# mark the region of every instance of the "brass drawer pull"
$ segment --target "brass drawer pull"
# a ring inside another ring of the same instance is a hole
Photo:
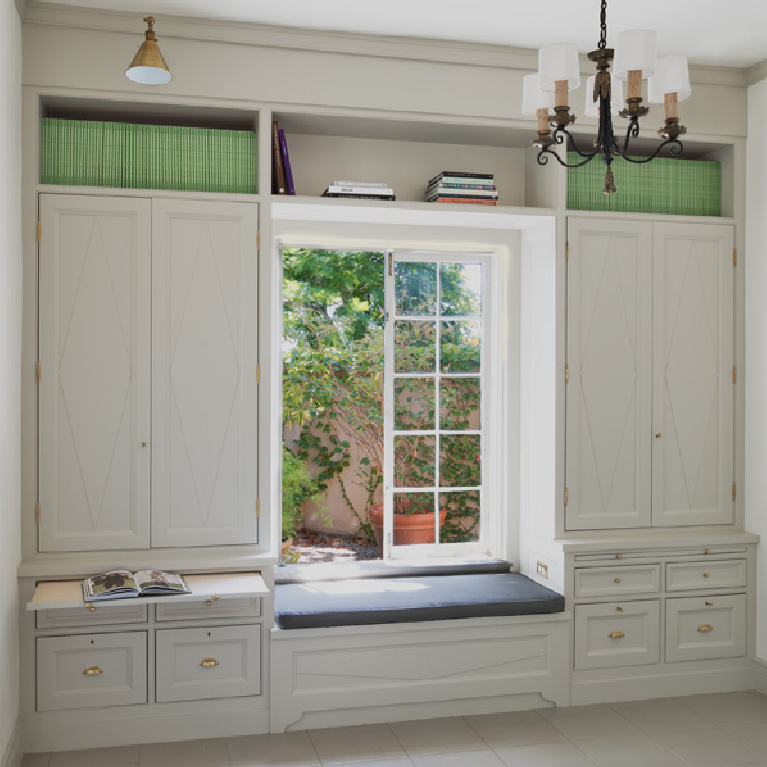
[[[213,599],[206,600],[205,604],[208,606],[212,606],[213,603],[219,600],[219,595],[215,595],[211,598]]]
[[[220,665],[218,661],[214,658],[205,658],[200,662],[199,666],[206,668],[211,668]]]
[[[711,575],[707,572],[704,572],[702,575],[703,578],[709,578],[710,576]]]
[[[615,583],[617,584],[621,583],[621,579],[617,577],[614,580]]]
[[[700,633],[710,633],[713,631],[713,627],[709,624],[702,624],[697,627],[697,631]]]
[[[625,635],[623,631],[613,631],[607,636],[611,639],[620,639],[624,638]]]
[[[615,559],[622,559],[623,557],[623,555],[619,553],[615,555]]]
[[[100,667],[96,666],[92,666],[84,669],[82,674],[86,676],[95,676],[99,675],[103,673],[103,671]]]

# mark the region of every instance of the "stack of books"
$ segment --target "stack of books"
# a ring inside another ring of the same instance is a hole
[[[350,181],[335,180],[332,184],[328,186],[321,196],[323,197],[380,200],[387,200],[394,201],[396,198],[393,189],[385,182],[372,182]]]
[[[498,206],[498,195],[492,174],[472,172],[443,171],[430,180],[425,193],[425,202],[470,204]]]

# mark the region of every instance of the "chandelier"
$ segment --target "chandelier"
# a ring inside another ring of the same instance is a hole
[[[632,30],[619,33],[617,40],[617,49],[607,48],[606,0],[601,0],[600,39],[596,50],[589,53],[587,58],[596,63],[597,74],[588,78],[585,115],[598,118],[598,132],[590,150],[579,149],[568,126],[575,122],[575,116],[570,114],[569,91],[580,87],[580,74],[577,46],[571,43],[555,43],[539,49],[539,72],[523,78],[523,114],[537,116],[537,137],[532,144],[539,149],[537,163],[546,166],[551,155],[565,168],[581,167],[599,157],[606,167],[604,194],[616,192],[612,168],[612,161],[618,156],[633,164],[648,163],[666,148],[671,155],[679,155],[684,148],[678,137],[686,134],[686,128],[679,123],[677,104],[688,97],[691,91],[686,57],[676,55],[657,58],[655,34],[652,30]],[[648,107],[642,105],[642,78],[648,78],[648,99],[650,103],[664,103],[666,118],[657,134],[663,139],[649,156],[633,157],[629,155],[631,142],[639,136],[639,118],[648,114]],[[620,144],[613,127],[612,116],[619,116],[628,120],[625,136]],[[559,145],[577,156],[573,162],[565,161],[555,149]],[[625,108],[621,109],[624,82],[627,92]],[[614,59],[612,75],[609,70]]]

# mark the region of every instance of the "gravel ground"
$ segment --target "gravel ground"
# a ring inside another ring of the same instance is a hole
[[[308,563],[368,560],[380,559],[377,545],[373,542],[355,536],[324,533],[302,529],[294,536],[292,544],[285,553],[295,553],[300,555],[299,564]]]

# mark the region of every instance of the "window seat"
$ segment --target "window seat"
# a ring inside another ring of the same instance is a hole
[[[315,581],[303,583],[279,583],[275,585],[275,623],[281,629],[302,629],[401,623],[457,619],[559,613],[564,611],[564,597],[519,573],[478,572],[452,574],[385,577],[336,581]]]

